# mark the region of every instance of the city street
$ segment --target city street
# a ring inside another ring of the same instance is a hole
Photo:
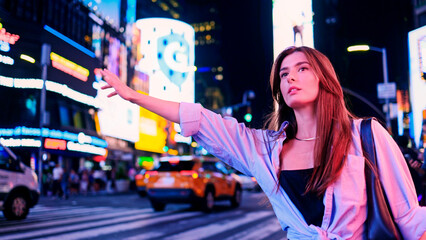
[[[135,193],[129,193],[117,195],[74,196],[67,200],[54,199],[43,197],[35,208],[31,209],[27,219],[20,221],[6,221],[2,214],[0,214],[0,239],[9,239],[119,239],[212,239],[285,239],[285,233],[281,229],[275,216],[264,194],[260,192],[244,192],[242,204],[238,209],[231,209],[228,202],[218,202],[215,206],[213,213],[207,214],[191,209],[189,205],[169,204],[163,212],[153,212],[147,197],[141,198]]]

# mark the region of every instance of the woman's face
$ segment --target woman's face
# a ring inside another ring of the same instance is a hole
[[[280,85],[280,89],[283,97],[287,105],[292,108],[295,109],[301,108],[313,105],[318,96],[319,90],[319,79],[315,74],[304,53],[300,52],[294,52],[284,58],[281,64],[279,76],[281,80]]]

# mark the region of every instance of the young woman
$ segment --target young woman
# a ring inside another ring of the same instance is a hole
[[[115,90],[109,96],[119,95],[124,98],[181,125],[183,136],[191,136],[209,152],[241,172],[255,177],[269,199],[283,229],[288,231],[288,239],[362,239],[365,232],[364,224],[367,213],[366,203],[367,199],[364,172],[365,163],[360,140],[360,120],[353,117],[345,107],[342,90],[330,61],[322,53],[307,47],[292,47],[283,51],[275,61],[270,78],[275,110],[270,117],[268,130],[251,129],[229,117],[223,117],[203,108],[200,104],[170,102],[139,94],[125,85],[113,74],[107,70],[99,70],[107,84],[103,89],[111,88]],[[419,207],[414,188],[406,163],[398,147],[385,129],[374,120],[372,125],[381,179],[394,216],[405,239],[419,239],[426,236],[426,208]]]

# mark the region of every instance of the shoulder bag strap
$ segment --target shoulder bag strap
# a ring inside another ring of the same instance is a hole
[[[365,174],[367,193],[367,206],[368,212],[366,225],[368,234],[368,239],[394,239],[402,239],[399,230],[396,225],[385,193],[382,187],[379,176],[375,149],[375,145],[371,127],[372,118],[362,120],[361,127],[361,140],[363,152],[366,160]]]

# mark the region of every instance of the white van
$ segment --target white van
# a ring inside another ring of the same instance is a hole
[[[40,193],[38,187],[37,175],[35,173],[32,169],[21,162],[20,160],[8,147],[4,146],[0,142],[0,208],[3,212],[5,217],[9,220],[25,219],[29,212],[29,208],[35,206],[38,201]]]

